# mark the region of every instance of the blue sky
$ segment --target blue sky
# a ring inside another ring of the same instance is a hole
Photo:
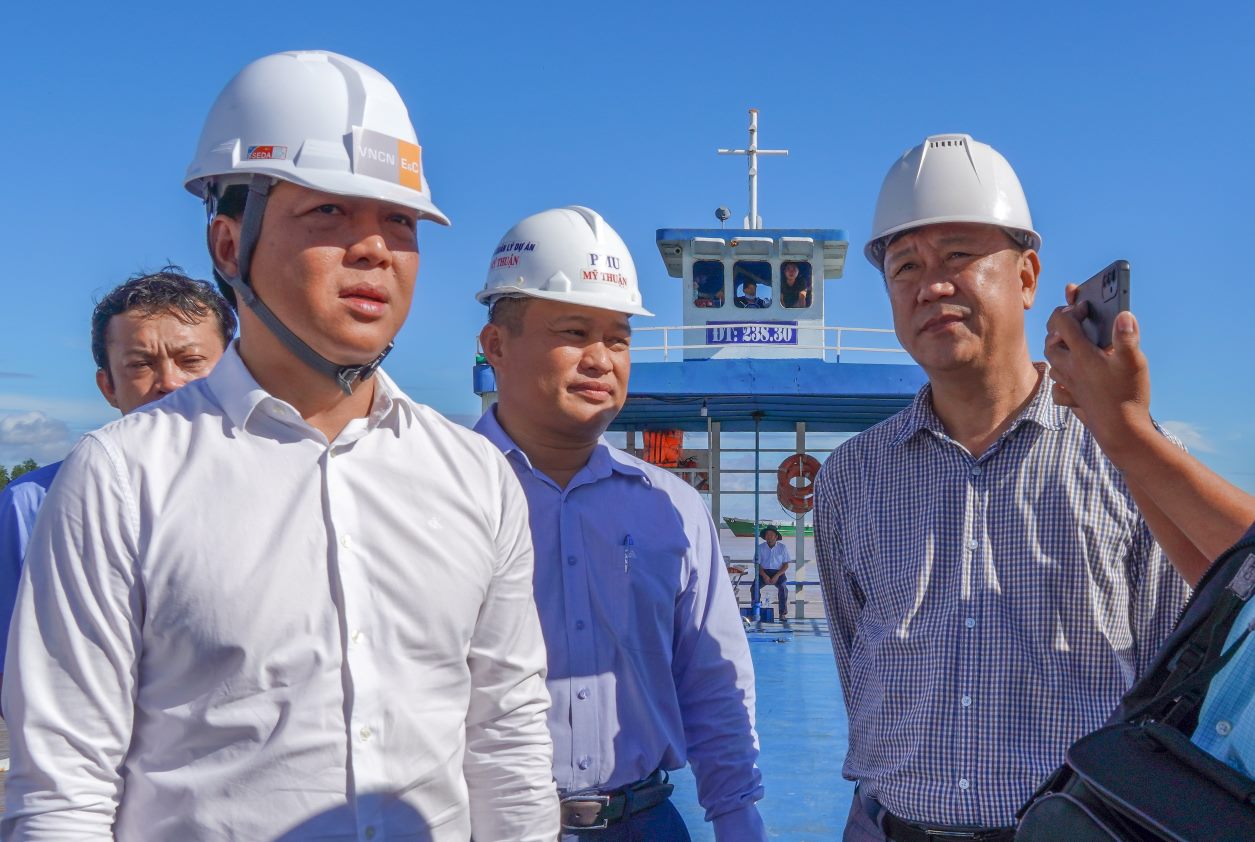
[[[654,245],[655,228],[713,225],[716,205],[745,213],[744,160],[714,155],[716,147],[744,145],[747,107],[760,108],[762,145],[790,148],[791,157],[763,160],[760,212],[768,226],[845,227],[853,243],[846,277],[828,287],[829,323],[887,328],[891,322],[878,275],[859,255],[880,181],[895,157],[933,132],[965,131],[997,147],[1017,168],[1045,241],[1039,306],[1029,315],[1031,345],[1040,350],[1045,319],[1066,282],[1084,279],[1119,256],[1133,264],[1133,301],[1153,368],[1154,408],[1210,465],[1255,491],[1250,315],[1255,297],[1246,267],[1251,223],[1255,12],[1249,4],[1048,3],[724,3],[360,4],[306,2],[298,5],[20,4],[6,11],[7,44],[0,61],[1,159],[9,164],[0,198],[0,242],[9,258],[0,278],[6,301],[0,341],[0,462],[60,457],[79,433],[114,417],[94,388],[87,325],[93,298],[134,271],[173,261],[207,277],[202,210],[180,183],[208,107],[228,78],[255,57],[283,49],[326,48],[364,60],[391,78],[411,107],[435,199],[455,226],[423,228],[420,298],[387,368],[410,394],[463,421],[478,412],[469,374],[483,309],[473,301],[496,240],[518,217],[548,207],[578,202],[598,209],[621,232],[636,257],[647,305],[664,325],[679,323],[679,282],[666,276]]]

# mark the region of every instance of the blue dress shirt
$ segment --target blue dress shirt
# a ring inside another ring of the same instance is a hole
[[[1202,749],[1249,777],[1255,778],[1255,647],[1254,632],[1212,681],[1200,712],[1198,725],[1192,739]],[[1248,602],[1235,620],[1226,643],[1226,651],[1247,628],[1255,624],[1255,598]],[[1247,536],[1255,532],[1255,525]]]
[[[562,489],[535,467],[499,424],[493,407],[475,426],[507,456],[527,496],[535,554],[534,591],[548,653],[549,724],[554,743],[554,776],[560,791],[613,790],[644,777],[658,768],[673,770],[692,762],[700,802],[719,840],[765,840],[756,803],[763,795],[754,722],[753,672],[747,643],[711,517],[697,491],[669,472],[637,459],[600,441],[587,463]]]
[[[9,629],[15,604],[25,550],[39,509],[62,463],[56,462],[26,473],[8,484],[0,493],[0,673],[3,672]]]

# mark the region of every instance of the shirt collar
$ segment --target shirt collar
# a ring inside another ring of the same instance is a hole
[[[1068,422],[1069,410],[1054,403],[1051,395],[1049,371],[1046,363],[1033,363],[1041,376],[1034,396],[1003,434],[1007,435],[1025,423],[1033,423],[1047,430],[1055,431],[1062,430]],[[933,407],[931,382],[922,387],[904,413],[901,427],[892,441],[892,446],[899,446],[924,429],[938,436],[949,437]]]
[[[229,345],[223,356],[208,376],[207,382],[211,391],[218,400],[227,416],[235,427],[244,429],[254,413],[264,405],[278,405],[292,410],[293,418],[299,418],[299,413],[287,403],[271,395],[259,385],[239,356],[237,339]],[[414,406],[382,369],[377,369],[373,376],[377,381],[371,410],[365,421],[366,429],[372,429],[380,424],[399,406],[404,406],[413,419]]]
[[[637,465],[631,456],[610,445],[603,436],[598,441],[586,464],[573,478],[568,488],[607,477],[613,472],[628,476],[638,477],[653,485],[647,472]],[[540,474],[521,447],[517,445],[501,425],[496,416],[497,406],[494,402],[484,413],[474,427],[474,431],[484,436],[508,457],[516,458],[531,472]]]

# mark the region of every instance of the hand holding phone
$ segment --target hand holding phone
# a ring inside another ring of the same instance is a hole
[[[1104,349],[1112,346],[1115,320],[1118,313],[1130,310],[1130,263],[1125,260],[1117,260],[1079,286],[1074,303],[1078,305],[1084,302],[1087,306],[1087,311],[1081,322],[1081,327],[1091,342]]]

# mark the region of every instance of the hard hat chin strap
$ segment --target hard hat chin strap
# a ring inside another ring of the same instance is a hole
[[[214,273],[232,288],[241,302],[249,307],[274,335],[299,359],[310,368],[334,380],[346,396],[351,396],[354,386],[369,379],[395,345],[391,341],[375,359],[365,364],[353,366],[340,365],[322,356],[294,333],[269,309],[252,288],[250,278],[251,261],[259,236],[270,189],[273,183],[270,177],[258,174],[251,179],[242,217],[238,255],[238,277],[225,277],[215,266]]]

